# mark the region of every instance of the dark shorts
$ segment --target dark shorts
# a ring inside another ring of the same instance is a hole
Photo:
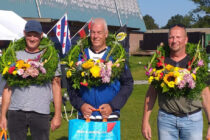
[[[30,132],[33,140],[49,140],[50,121],[50,115],[46,114],[41,114],[31,111],[23,111],[19,110],[17,111],[13,110],[9,110],[8,113],[8,127],[9,135],[11,140],[26,140],[27,138],[28,127],[29,129],[30,127]]]

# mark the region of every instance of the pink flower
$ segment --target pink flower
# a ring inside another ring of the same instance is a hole
[[[102,77],[102,82],[105,83],[109,83],[110,81],[110,77],[106,76],[104,77]]]
[[[110,62],[106,63],[107,69],[111,69],[113,64],[112,61],[108,61]]]
[[[22,77],[25,78],[26,78],[30,75],[27,73],[23,73]]]
[[[17,72],[18,75],[23,75],[24,71],[23,69],[18,69]]]
[[[45,74],[46,74],[46,69],[42,66],[39,67],[39,68],[42,73]]]
[[[83,64],[82,63],[82,61],[78,61],[76,64],[76,66]]]
[[[200,67],[204,65],[204,64],[203,60],[199,60],[201,61],[198,61],[198,66]]]
[[[118,63],[117,62],[116,67],[119,67],[121,65]]]
[[[30,75],[32,77],[37,77],[39,75],[39,71],[35,68],[31,67],[27,69],[26,72],[26,74],[27,72],[29,76]]]
[[[151,73],[153,69],[151,67],[147,72],[146,70],[146,75],[149,76],[150,76],[150,72]]]

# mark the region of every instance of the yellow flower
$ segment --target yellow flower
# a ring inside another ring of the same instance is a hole
[[[181,69],[179,67],[175,67],[174,70],[175,71],[179,71]]]
[[[23,60],[19,60],[16,62],[16,66],[18,69],[22,69],[22,68],[24,65],[24,61]]]
[[[72,60],[69,65],[71,68],[74,62]]]
[[[85,72],[82,72],[81,75],[83,78],[85,76]]]
[[[177,83],[177,75],[174,74],[174,72],[169,72],[169,73],[165,75],[163,79],[166,84],[170,87],[174,87],[175,83]]]
[[[157,76],[153,78],[156,80],[159,81],[159,77]]]
[[[169,81],[167,85],[171,88],[174,88],[175,84],[175,82],[171,81],[170,82]]]
[[[100,77],[100,72],[101,68],[99,66],[95,65],[90,69],[90,71],[93,77],[98,78],[96,77]]]
[[[24,68],[27,69],[31,67],[31,65],[26,63],[26,64],[23,65]]]
[[[72,73],[69,69],[66,74],[67,78],[70,78],[72,75]]]
[[[17,74],[17,71],[13,71],[12,74],[15,75]]]
[[[98,63],[100,63],[101,60],[99,59],[95,61]]]
[[[11,62],[8,62],[8,65],[11,65]]]
[[[192,73],[191,76],[192,76],[195,81],[196,79],[196,75]]]
[[[153,81],[154,77],[152,76],[150,76],[148,80],[149,84],[150,83]]]
[[[180,75],[179,72],[175,71],[174,74],[175,77],[178,77]]]
[[[175,67],[169,64],[168,65],[167,64],[165,68],[169,71],[173,68]]]
[[[86,61],[86,62],[82,64],[82,67],[86,69],[89,69],[94,66],[94,62],[91,60],[90,60]]]
[[[165,85],[165,83],[163,81],[161,84],[161,87],[164,87]]]
[[[10,67],[5,67],[3,70],[2,75],[6,74],[8,72],[9,68]]]

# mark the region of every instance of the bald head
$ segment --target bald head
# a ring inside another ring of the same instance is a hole
[[[95,25],[97,24],[98,26],[99,24],[104,26],[104,30],[105,32],[108,31],[107,23],[106,23],[105,19],[101,18],[96,18],[92,21],[91,28]]]
[[[90,37],[92,44],[92,49],[96,52],[100,52],[100,51],[105,49],[106,47],[106,39],[108,36],[108,32],[107,25],[106,21],[102,18],[97,18],[93,20],[91,26],[90,33]]]

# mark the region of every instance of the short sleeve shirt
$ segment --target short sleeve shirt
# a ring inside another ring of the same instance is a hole
[[[27,87],[12,87],[12,91],[11,102],[9,108],[9,110],[17,110],[30,111],[34,111],[38,113],[45,114],[49,114],[50,112],[50,104],[53,98],[52,90],[52,86],[51,81],[50,82],[45,84],[46,85],[31,85]],[[44,51],[42,51],[35,53],[30,53],[26,51],[17,51],[16,54],[17,60],[21,59],[23,60],[34,59],[43,52]],[[61,72],[59,63],[56,71],[55,74],[55,76],[60,76]]]
[[[201,101],[199,99],[195,100],[189,100],[183,97],[178,98],[172,98],[172,99],[167,97],[166,94],[159,93],[158,96],[158,103],[160,108],[169,113],[180,114],[191,112],[197,109],[202,107]],[[168,57],[165,59],[165,63],[170,64],[177,67],[186,68],[188,67],[188,62],[190,61],[190,57],[188,56],[187,56],[178,62],[173,61],[173,60]]]

